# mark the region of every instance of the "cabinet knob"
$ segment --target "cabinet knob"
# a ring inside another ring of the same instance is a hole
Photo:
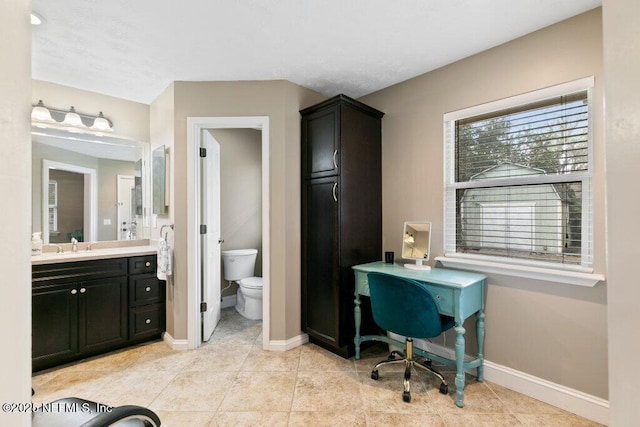
[[[338,184],[336,181],[333,186],[332,192],[333,196],[335,202],[338,202],[337,196],[337,192],[336,194]]]
[[[80,293],[85,293],[86,292],[86,288],[81,288],[80,291]]]
[[[146,267],[149,267],[151,264],[148,260],[145,264]]]
[[[71,292],[72,296],[73,295],[77,294],[77,290],[76,289],[72,289]]]
[[[145,290],[146,292],[150,292],[151,291],[151,287],[146,287]]]
[[[145,322],[146,324],[150,324],[151,322],[151,320],[150,319],[146,319]]]
[[[337,169],[338,169],[337,158],[338,150],[335,150],[333,154],[333,158],[334,168]]]

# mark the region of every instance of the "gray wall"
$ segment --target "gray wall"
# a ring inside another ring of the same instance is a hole
[[[300,309],[300,258],[289,254],[300,254],[300,121],[299,110],[323,99],[319,94],[286,81],[246,81],[241,82],[174,82],[151,104],[151,121],[152,147],[162,143],[171,148],[172,189],[170,196],[170,218],[175,222],[174,263],[174,283],[168,294],[167,307],[167,331],[175,339],[187,339],[187,303],[189,294],[187,264],[188,240],[194,236],[187,236],[187,173],[187,117],[252,116],[268,116],[270,129],[269,177],[270,231],[270,301],[270,340],[284,340],[300,335],[301,316]],[[171,126],[165,123],[167,118],[171,119]]]
[[[604,166],[601,9],[597,9],[447,66],[364,97],[362,101],[386,113],[383,119],[383,250],[400,251],[402,223],[406,220],[432,220],[432,259],[443,254],[443,114],[452,111],[593,75],[595,79],[593,114],[594,124],[594,210],[595,272],[605,273]],[[605,283],[589,288],[494,275],[488,277],[485,356],[488,360],[598,397],[607,398],[607,301]],[[466,322],[470,345],[474,345],[474,322]],[[447,337],[448,346],[454,342],[453,334]]]
[[[29,129],[31,80],[31,30],[29,22],[30,1],[26,0],[0,1],[0,53],[2,57],[2,77],[0,81],[0,148],[3,154],[2,166],[0,170],[0,196],[5,203],[0,224],[0,234],[2,238],[0,245],[0,268],[2,272],[2,297],[0,301],[0,334],[4,342],[0,367],[0,402],[28,403],[31,399],[30,381],[31,367],[31,331],[30,244],[31,222],[29,216],[31,205],[31,149]],[[26,411],[4,412],[0,413],[0,425],[21,427],[30,425],[31,414]]]
[[[208,132],[220,143],[220,180],[221,184],[220,205],[221,215],[220,219],[221,235],[224,240],[222,250],[253,248],[258,250],[254,275],[262,277],[262,195],[261,132],[253,129],[216,129]],[[233,283],[229,289],[225,290],[222,296],[234,295],[237,290],[237,284]],[[224,266],[221,267],[221,284],[224,289],[228,284],[223,278]]]
[[[640,217],[640,199],[638,195],[638,166],[640,162],[640,98],[637,91],[640,86],[640,26],[637,21],[640,16],[640,3],[636,0],[605,0],[603,9],[604,35],[604,59],[606,107],[606,121],[605,138],[607,149],[606,167],[607,175],[606,198],[608,230],[607,248],[608,252],[609,364],[610,412],[610,426],[623,426],[637,423],[640,379],[640,370],[634,369],[640,349],[640,342],[637,338],[640,325],[640,312],[638,308],[640,293],[637,269],[640,232],[637,222]]]

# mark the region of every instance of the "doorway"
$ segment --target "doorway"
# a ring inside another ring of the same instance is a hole
[[[187,170],[191,171],[187,177],[188,198],[187,203],[188,217],[187,221],[188,231],[188,286],[187,333],[188,348],[198,348],[202,343],[202,318],[200,310],[202,301],[203,259],[206,259],[200,237],[203,199],[201,195],[202,191],[202,177],[203,173],[200,163],[200,150],[204,145],[205,134],[208,130],[221,129],[254,129],[261,132],[262,172],[262,232],[263,317],[262,321],[263,333],[263,348],[268,350],[269,342],[270,275],[269,232],[269,118],[264,116],[256,117],[187,117]]]
[[[42,184],[41,188],[42,212],[42,237],[44,245],[49,243],[51,210],[49,209],[50,203],[49,191],[50,187],[50,170],[66,171],[83,175],[84,186],[83,219],[83,240],[89,242],[97,239],[97,172],[95,169],[43,159],[42,168]]]
[[[117,175],[117,223],[118,229],[117,236],[117,240],[131,240],[136,239],[136,229],[134,208],[135,204],[134,198],[135,178],[133,175]]]

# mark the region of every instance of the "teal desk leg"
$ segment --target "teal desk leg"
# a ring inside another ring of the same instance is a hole
[[[483,352],[484,347],[485,327],[485,315],[483,310],[480,310],[477,315],[477,320],[476,324],[477,332],[478,358],[480,360],[480,364],[477,368],[477,379],[479,382],[483,382],[483,361],[484,357]]]
[[[361,303],[359,294],[356,289],[354,302],[355,304],[354,310],[355,322],[355,336],[354,340],[355,348],[355,360],[360,359],[360,337],[361,315],[361,310],[360,305]]]
[[[457,334],[455,346],[456,362],[456,371],[457,371],[455,379],[456,389],[456,405],[462,408],[464,405],[464,394],[465,378],[464,367],[465,345],[464,333],[467,332],[461,323],[455,326],[455,330]]]

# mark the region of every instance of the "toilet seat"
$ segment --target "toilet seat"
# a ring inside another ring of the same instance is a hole
[[[261,277],[250,277],[248,278],[240,279],[239,284],[242,288],[251,289],[262,289],[263,285],[263,278]]]

